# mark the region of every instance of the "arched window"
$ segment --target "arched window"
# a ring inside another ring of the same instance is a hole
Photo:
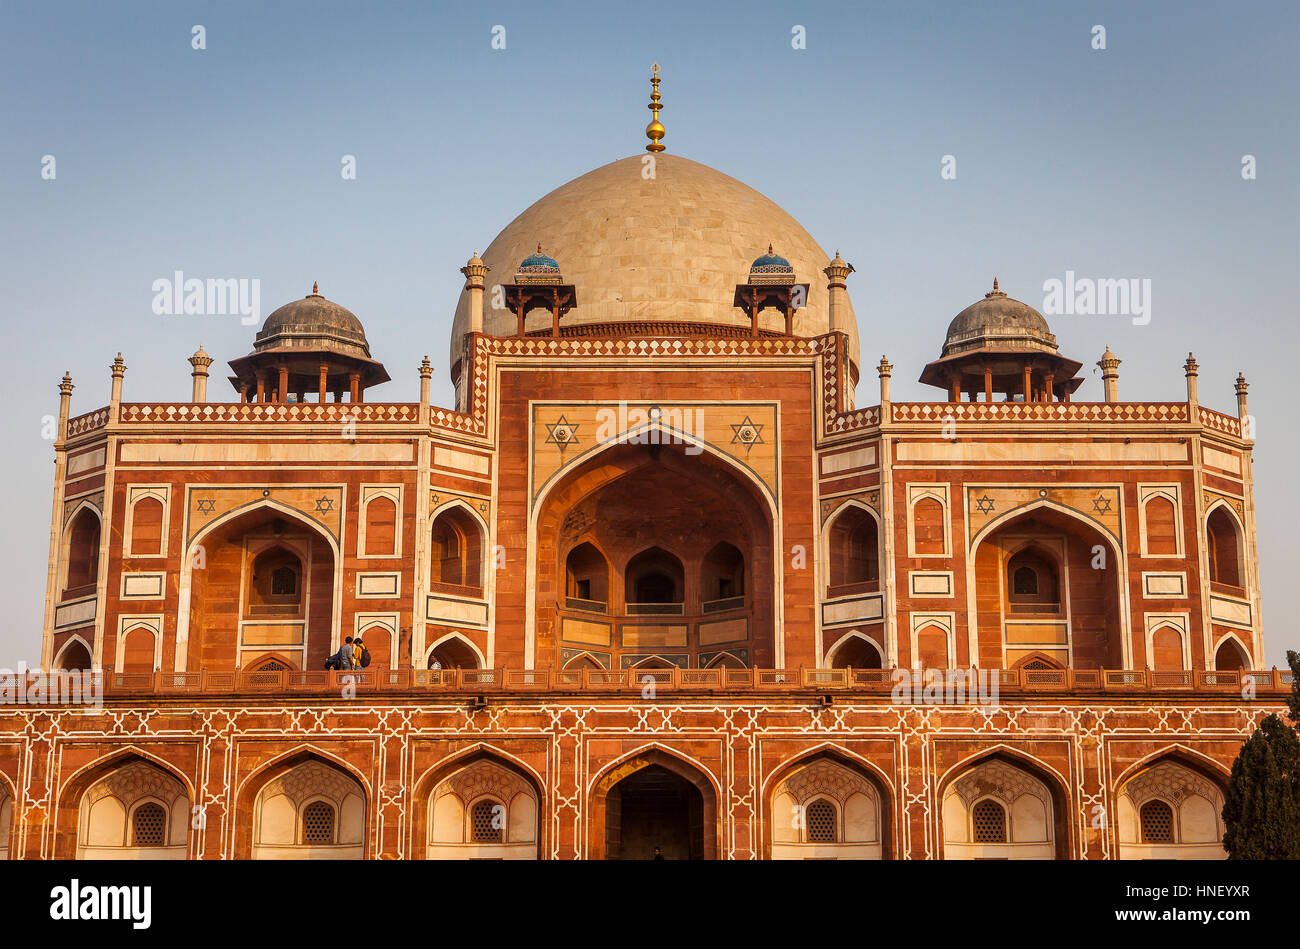
[[[978,843],[1007,843],[1005,808],[995,801],[986,799],[976,803],[972,810],[973,842]]]
[[[808,842],[837,843],[838,839],[836,813],[834,806],[827,800],[820,798],[808,804],[805,813],[807,832]]]
[[[1157,495],[1146,500],[1144,509],[1147,554],[1154,556],[1175,556],[1178,552],[1176,529],[1177,520],[1174,504],[1168,497]]]
[[[163,503],[155,497],[144,497],[136,502],[131,509],[132,520],[130,554],[134,556],[156,555],[162,552],[163,510]]]
[[[1141,839],[1142,843],[1164,844],[1174,842],[1172,809],[1168,803],[1158,799],[1152,799],[1142,805],[1139,812]]]
[[[833,668],[876,669],[882,668],[880,654],[873,644],[858,636],[849,636],[835,649],[831,664]],[[946,643],[944,649],[946,657]]]
[[[74,518],[69,528],[65,597],[90,592],[87,588],[92,587],[97,583],[100,546],[100,519],[91,508],[82,508]]]
[[[274,546],[263,551],[253,559],[248,585],[247,608],[248,615],[297,615],[303,606],[302,562],[298,556],[284,547]]]
[[[90,653],[83,641],[77,640],[67,645],[61,654],[58,663],[58,668],[65,670],[91,670],[92,662]]]
[[[441,643],[430,652],[427,660],[428,668],[433,669],[479,669],[478,657],[472,648],[463,640],[454,637]]]
[[[1249,662],[1243,650],[1234,639],[1228,638],[1223,641],[1216,651],[1215,656],[1215,669],[1219,671],[1237,671],[1249,668]]]
[[[575,672],[579,672],[583,670],[600,671],[606,668],[588,653],[584,652],[567,660],[564,665],[564,670]]]
[[[462,508],[450,507],[435,519],[432,528],[431,583],[475,588],[476,593],[481,592],[482,578],[481,574],[482,536],[478,523]]]
[[[1152,635],[1152,655],[1151,668],[1157,671],[1176,671],[1185,669],[1182,632],[1173,626],[1165,625],[1156,630]]]
[[[146,802],[136,808],[132,816],[131,847],[159,847],[166,846],[166,837],[167,817],[165,809],[156,802]]]
[[[365,508],[365,553],[369,556],[390,556],[396,553],[396,531],[397,507],[392,499],[381,495],[369,500]]]
[[[335,808],[327,802],[318,800],[308,803],[302,810],[302,843],[306,845],[333,845],[335,840]]]
[[[1207,549],[1211,582],[1239,588],[1243,586],[1241,571],[1238,533],[1235,522],[1223,506],[1214,509],[1207,519]]]
[[[702,572],[702,598],[705,602],[726,600],[744,596],[745,591],[745,566],[744,557],[738,548],[724,541],[717,544],[705,555]]]
[[[946,554],[946,540],[944,522],[944,505],[935,497],[926,497],[917,501],[912,507],[913,535],[913,549],[918,554]]]
[[[829,571],[832,596],[850,592],[834,589],[859,584],[879,584],[879,538],[876,519],[857,506],[850,505],[833,520],[829,534]]]
[[[1016,614],[1045,613],[1054,614],[1060,611],[1060,600],[1057,568],[1053,560],[1037,549],[1030,547],[1017,552],[1006,563],[1009,612]]]
[[[655,546],[638,554],[629,561],[625,571],[625,597],[628,604],[628,612],[681,612],[662,609],[664,606],[684,603],[684,571],[680,561],[671,554]]]
[[[568,607],[595,612],[605,612],[608,602],[609,580],[609,565],[602,553],[592,543],[584,542],[571,549],[566,559],[566,598]]]
[[[473,804],[470,814],[470,838],[473,842],[486,843],[503,843],[503,829],[505,825],[505,806],[492,799],[484,798]]]
[[[949,640],[947,631],[937,625],[931,624],[919,630],[916,635],[917,645],[917,658],[923,668],[947,669],[949,665]]]

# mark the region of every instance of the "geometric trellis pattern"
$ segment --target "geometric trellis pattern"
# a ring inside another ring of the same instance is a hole
[[[1022,770],[995,759],[981,763],[961,777],[952,787],[968,806],[976,799],[989,796],[997,798],[1009,806],[1023,794],[1031,794],[1050,807],[1051,799],[1046,787],[1039,780]]]
[[[1222,795],[1213,784],[1190,769],[1171,761],[1162,761],[1126,782],[1122,792],[1130,798],[1134,805],[1139,807],[1145,802],[1157,797],[1177,805],[1187,798],[1196,795],[1214,803],[1221,803]]]
[[[837,763],[822,758],[799,770],[782,784],[778,792],[789,794],[800,805],[817,796],[831,797],[842,805],[856,792],[875,800],[877,795],[871,783],[860,775]]]
[[[85,799],[92,804],[99,799],[110,796],[117,798],[127,810],[138,800],[151,797],[169,803],[186,793],[182,783],[157,767],[137,760],[133,761],[111,773],[88,790]]]
[[[324,796],[340,802],[350,793],[361,794],[361,789],[355,779],[335,767],[328,766],[316,760],[309,760],[268,782],[262,793],[265,800],[277,794],[284,794],[297,808],[310,797]]]

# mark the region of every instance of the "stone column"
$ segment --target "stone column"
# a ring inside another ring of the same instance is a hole
[[[883,354],[877,368],[880,381],[880,397],[882,420],[891,401],[890,386],[893,367],[888,361]]]
[[[66,440],[68,435],[68,426],[71,394],[74,388],[70,374],[66,372],[59,386],[60,400],[57,427],[54,444],[55,458],[54,490],[50,530],[49,558],[47,564],[47,587],[43,625],[43,637],[41,667],[49,670],[53,663],[53,625],[55,608],[59,594],[58,587],[67,458]]]
[[[1102,370],[1102,375],[1104,391],[1104,402],[1109,403],[1114,403],[1118,401],[1118,367],[1122,361],[1115,356],[1107,346],[1102,358],[1096,363]]]
[[[1188,357],[1184,365],[1187,389],[1187,397],[1189,417],[1189,421],[1195,422],[1199,421],[1198,378],[1198,366],[1193,354],[1189,352]]]
[[[126,367],[121,353],[119,351],[111,367],[112,377],[110,401],[110,418],[114,421],[118,421],[122,394],[123,379]]]
[[[420,376],[420,404],[421,424],[427,425],[428,410],[430,403],[430,388],[433,369],[426,355],[418,368]]]
[[[213,361],[201,345],[195,354],[188,360],[193,367],[192,374],[193,379],[192,388],[192,403],[198,403],[207,402],[207,386],[209,375],[209,367]]]
[[[849,332],[849,306],[845,281],[850,273],[854,272],[853,266],[844,261],[837,250],[835,257],[823,271],[828,278],[829,308],[829,327],[832,332]]]
[[[465,288],[468,294],[469,325],[468,333],[480,333],[484,332],[483,305],[484,280],[489,270],[475,251],[464,267],[460,268],[460,272],[466,277]]]

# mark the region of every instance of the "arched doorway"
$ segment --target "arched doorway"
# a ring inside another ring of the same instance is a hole
[[[190,550],[201,550],[201,562],[191,553],[182,582],[182,609],[188,603],[184,668],[218,670],[243,669],[272,652],[299,669],[320,669],[331,650],[338,582],[335,549],[321,527],[295,514],[270,505],[258,505],[198,536]]]
[[[657,846],[666,860],[716,859],[718,855],[717,796],[709,778],[688,762],[654,748],[612,767],[596,783],[590,806],[589,849],[594,859],[652,860]]]
[[[725,651],[745,666],[772,666],[776,661],[776,579],[772,519],[762,490],[728,463],[708,452],[689,453],[682,446],[621,444],[606,448],[574,467],[547,488],[536,518],[536,560],[532,618],[539,662],[561,667],[586,653],[605,669],[628,669],[654,655],[680,667],[703,668]]]
[[[1122,620],[1121,573],[1113,542],[1098,529],[1075,515],[1045,504],[1013,517],[978,537],[971,566],[979,655],[1002,655],[1004,668],[1013,668],[1028,657],[1046,658],[1060,668],[1128,668]],[[968,662],[964,642],[957,642],[957,665]]]
[[[698,789],[683,777],[659,765],[651,765],[625,778],[610,789],[606,804],[606,859],[635,860],[653,859],[655,847],[659,847],[665,860],[703,859],[703,799]]]

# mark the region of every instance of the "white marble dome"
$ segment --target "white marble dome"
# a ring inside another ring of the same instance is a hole
[[[650,321],[677,321],[741,327],[749,324],[743,311],[733,306],[736,285],[747,281],[752,263],[772,245],[774,252],[790,262],[800,283],[810,284],[807,306],[796,313],[793,330],[798,337],[821,336],[829,331],[827,278],[823,272],[831,258],[794,218],[765,196],[737,180],[700,163],[668,154],[655,156],[655,178],[642,177],[647,156],[636,155],[604,165],[552,191],[517,216],[480,255],[490,270],[485,280],[484,331],[493,335],[514,335],[517,318],[507,309],[493,309],[493,286],[511,282],[521,262],[540,247],[558,262],[565,283],[575,285],[578,306],[564,315],[564,325]],[[451,344],[452,364],[460,358],[460,339],[468,327],[468,295],[462,290],[456,313]],[[857,330],[850,305],[848,332],[852,362],[858,363]],[[769,309],[760,317],[763,329],[783,329],[783,317]]]

